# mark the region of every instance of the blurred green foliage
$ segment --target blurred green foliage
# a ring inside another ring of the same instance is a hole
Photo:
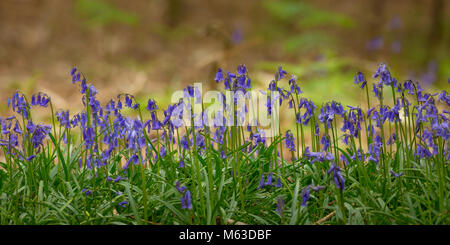
[[[325,30],[327,27],[348,29],[356,26],[355,21],[348,16],[343,14],[318,8],[308,3],[302,1],[282,0],[284,1],[264,0],[263,6],[270,16],[272,18],[276,20],[278,32],[284,36],[282,44],[283,52],[290,53],[298,51],[328,49],[337,45],[338,41]],[[295,35],[292,31],[296,31]]]
[[[136,25],[138,22],[138,17],[136,14],[122,10],[114,6],[110,3],[98,0],[76,0],[75,7],[76,11],[79,15],[83,17],[84,22],[88,25],[105,25],[111,23],[119,23],[129,25]]]
[[[284,0],[286,1],[265,0],[263,5],[268,12],[274,17],[282,21],[289,22],[294,20],[296,25],[301,28],[310,28],[319,26],[328,25],[345,28],[351,28],[355,26],[355,22],[349,16],[335,12],[321,9],[315,7],[308,3],[300,1]]]

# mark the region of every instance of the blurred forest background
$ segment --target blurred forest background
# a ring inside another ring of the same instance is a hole
[[[410,79],[420,82],[431,90],[448,89],[450,74],[450,0],[338,0],[244,0],[238,1],[220,0],[0,0],[0,115],[7,116],[7,99],[16,90],[20,90],[29,96],[34,92],[42,91],[51,96],[57,108],[79,110],[82,106],[77,87],[71,84],[70,69],[76,65],[100,91],[99,100],[105,102],[122,92],[133,94],[144,104],[149,97],[155,97],[162,106],[168,105],[172,92],[195,82],[202,82],[204,87],[215,88],[214,75],[219,67],[234,71],[239,64],[246,64],[254,84],[265,88],[280,64],[290,74],[297,74],[304,94],[317,102],[335,99],[345,103],[359,103],[362,94],[353,82],[354,74],[361,69],[368,77],[373,76],[379,62],[385,62],[399,81]]]

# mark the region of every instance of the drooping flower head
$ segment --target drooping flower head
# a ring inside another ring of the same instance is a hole
[[[328,172],[329,175],[330,173],[333,175],[333,179],[337,187],[342,191],[344,191],[345,187],[345,180],[342,175],[340,169],[337,165],[333,164],[332,164]]]

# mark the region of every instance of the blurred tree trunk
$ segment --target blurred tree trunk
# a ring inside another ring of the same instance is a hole
[[[383,26],[384,26],[385,14],[385,0],[372,0],[370,3],[371,13],[371,17],[368,25],[369,27],[369,34],[368,32],[369,39],[367,40],[371,40],[381,35]],[[366,55],[373,58],[373,56],[378,54],[378,52],[370,52],[366,47]]]
[[[181,19],[183,11],[183,1],[181,0],[167,0],[166,17],[167,25],[171,28],[177,27]]]
[[[427,58],[429,59],[433,57],[436,53],[438,50],[440,42],[442,38],[442,32],[443,12],[445,7],[444,5],[444,1],[442,0],[432,0],[431,10],[430,15],[431,20],[430,23],[430,30],[428,40],[429,53]]]

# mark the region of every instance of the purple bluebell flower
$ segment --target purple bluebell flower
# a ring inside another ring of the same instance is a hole
[[[265,183],[264,172],[261,176],[258,188],[256,189],[262,189],[264,186]]]
[[[95,135],[94,129],[92,127],[88,127],[88,128],[83,129],[83,138],[85,147],[88,148],[92,147],[94,143]]]
[[[176,187],[177,191],[181,194],[185,192],[184,191],[188,188],[185,186],[181,186],[181,185],[180,181],[177,181],[176,183]]]
[[[302,198],[302,202],[301,206],[304,207],[306,207],[309,200],[311,196],[311,192],[310,190],[317,192],[326,188],[323,186],[319,186],[309,185],[303,189],[301,194]]]
[[[92,191],[87,189],[82,189],[82,192],[87,196],[91,195],[92,193]]]
[[[395,132],[393,133],[392,134],[389,138],[386,144],[389,145],[393,144],[396,140],[396,133]]]
[[[20,135],[22,135],[23,132],[21,128],[20,127],[18,122],[16,122],[13,130],[14,132]]]
[[[380,77],[379,84],[380,87],[383,84],[387,86],[388,86],[392,84],[392,78],[390,73],[387,67],[384,63],[380,63],[378,68],[376,72],[373,76],[373,78],[375,78]]]
[[[188,150],[189,148],[190,143],[186,135],[185,135],[181,138],[180,143],[183,148],[183,149]]]
[[[308,186],[310,189],[316,192],[320,191],[321,190],[325,189],[325,186],[315,186],[311,184],[311,185]]]
[[[123,208],[124,208],[128,205],[128,201],[121,201],[123,202],[119,202],[118,205],[122,207]]]
[[[64,128],[71,128],[71,122],[69,118],[69,111],[67,110],[68,111],[64,111],[58,112],[56,113],[56,117],[57,119]]]
[[[390,173],[396,178],[398,178],[404,175],[403,171],[402,173],[397,173],[392,170],[390,170]]]
[[[224,79],[223,72],[221,68],[219,68],[217,72],[214,80],[217,82],[223,81]]]
[[[239,28],[235,28],[232,33],[231,40],[234,45],[236,45],[242,42],[243,40],[243,31]]]
[[[340,103],[333,101],[332,102],[328,102],[326,105],[321,108],[321,112],[319,116],[318,117],[319,121],[327,125],[328,128],[331,128],[331,123],[334,119],[336,115],[342,116],[343,118],[346,111]]]
[[[119,175],[115,178],[117,179],[114,179],[114,181],[115,183],[121,181],[119,180],[123,180],[126,178],[124,178]]]
[[[307,156],[308,160],[312,160],[311,161],[310,163],[312,164],[316,162],[324,162],[325,160],[329,161],[333,161],[334,160],[334,156],[329,152],[312,152],[308,149],[310,148],[308,146],[305,151],[305,155]]]
[[[369,162],[370,160],[378,163],[381,153],[383,142],[382,144],[382,139],[380,135],[378,135],[375,137],[375,141],[369,145],[368,153],[370,154],[369,159],[368,157]]]
[[[278,188],[282,188],[282,182],[280,177],[278,177],[277,180],[277,182],[275,186]]]
[[[15,92],[11,99],[8,99],[8,105],[11,105],[13,111],[18,113],[22,115],[25,119],[29,119],[29,114],[28,112],[30,108],[23,94],[20,94],[19,92]]]
[[[148,104],[146,108],[148,111],[152,112],[158,109],[158,107],[155,100],[151,99],[149,99],[148,102]]]
[[[33,95],[32,98],[30,105],[32,106],[36,106],[47,107],[48,103],[49,103],[50,99],[47,95],[42,93],[38,93],[37,95]]]
[[[243,64],[241,65],[239,65],[237,69],[237,74],[241,76],[243,76],[247,74],[247,70],[245,65]]]
[[[26,161],[28,161],[28,162],[32,160],[36,157],[36,155],[32,155],[28,157],[27,156]]]
[[[328,151],[329,148],[331,144],[330,141],[330,137],[328,135],[324,135],[321,140],[321,145],[322,143],[323,147],[322,151]]]
[[[301,94],[302,92],[299,86],[297,85],[296,80],[298,78],[294,75],[292,75],[290,80],[289,81],[290,89],[290,93]]]
[[[376,85],[374,83],[373,85],[373,91],[372,89],[373,93],[374,91],[375,97],[380,98],[381,93],[380,90],[378,90]]]
[[[152,129],[155,130],[160,130],[162,128],[162,124],[161,123],[158,119],[155,111],[154,110],[151,114],[152,120]]]
[[[179,168],[183,168],[184,166],[184,161],[182,158],[179,163],[178,169]]]
[[[380,50],[384,45],[384,41],[382,37],[375,37],[367,42],[366,46],[367,50],[372,51]]]
[[[287,132],[286,130],[286,136],[285,141],[286,147],[290,150],[288,151],[294,152],[295,150],[295,146],[294,141],[295,139],[291,131],[289,129]]]
[[[133,162],[135,164],[137,164],[139,161],[139,157],[137,155],[133,155],[132,158],[131,156],[129,160],[128,160],[123,168],[124,170],[128,169],[130,163]]]
[[[284,209],[284,205],[285,205],[283,200],[281,196],[278,196],[277,199],[277,205],[276,212],[280,215],[282,215]]]
[[[264,183],[265,186],[269,186],[273,185],[272,181],[273,177],[273,173],[272,172],[268,174],[267,181],[268,182]]]
[[[281,66],[278,67],[278,71],[275,75],[275,81],[278,81],[284,78],[285,76],[286,74],[287,76],[287,72],[283,70]]]
[[[347,165],[349,164],[348,159],[344,156],[346,155],[342,154],[340,156],[346,166]]]
[[[190,192],[188,189],[185,193],[185,195],[181,197],[181,203],[182,209],[190,209],[188,210],[192,209],[191,196]]]
[[[424,158],[431,158],[433,156],[431,152],[427,148],[422,146],[418,144],[417,147],[416,151],[414,155],[418,157],[423,159]]]
[[[310,198],[310,190],[309,186],[307,187],[306,188],[302,190],[301,194],[302,198],[302,202],[301,206],[305,207],[306,205],[307,207],[307,202]]]
[[[438,101],[440,102],[444,102],[448,105],[446,106],[450,106],[450,95],[447,94],[447,91],[443,90],[439,95],[438,97]]]
[[[361,82],[360,88],[362,89],[366,86],[367,82],[362,72],[358,72],[356,76],[355,75],[355,79],[354,83],[356,84],[360,84]]]
[[[342,191],[344,191],[345,187],[345,180],[342,175],[339,167],[333,163],[330,168],[328,172],[328,174],[332,173],[333,175],[333,179],[337,187]]]

